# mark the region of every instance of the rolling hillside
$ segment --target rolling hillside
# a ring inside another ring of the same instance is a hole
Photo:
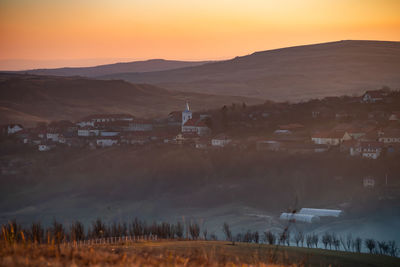
[[[90,67],[68,67],[52,69],[38,69],[23,71],[19,73],[24,73],[42,75],[70,76],[76,76],[93,77],[103,75],[108,75],[117,73],[128,72],[142,72],[161,71],[174,69],[201,65],[210,62],[206,61],[180,61],[170,60],[156,59],[152,59],[152,60],[128,62],[111,64],[102,65]]]
[[[64,119],[75,120],[87,115],[95,113],[128,113],[140,117],[166,116],[172,111],[182,109],[186,100],[190,101],[194,110],[201,110],[219,107],[234,102],[253,104],[262,102],[262,99],[253,99],[241,97],[219,96],[171,91],[145,84],[133,84],[119,80],[108,81],[85,78],[7,74],[0,74],[0,124],[7,123],[22,123],[26,125],[31,125],[39,121],[59,120]]]
[[[102,78],[114,79],[118,78],[137,83],[150,83],[165,88],[192,92],[259,97],[282,101],[290,100],[295,101],[318,97],[360,93],[366,90],[380,88],[384,85],[394,88],[400,88],[400,42],[370,41],[340,41],[336,42],[285,48],[259,52],[230,60],[205,64],[200,66],[165,71],[142,73],[124,73],[102,76]]]

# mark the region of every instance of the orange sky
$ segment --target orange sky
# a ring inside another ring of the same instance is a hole
[[[65,0],[0,0],[0,69],[19,69],[39,67],[78,66],[131,60],[157,58],[187,60],[224,59],[257,51],[296,45],[348,39],[359,39],[400,41],[400,0],[394,0],[203,0]]]

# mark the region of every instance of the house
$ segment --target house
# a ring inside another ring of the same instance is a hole
[[[362,157],[372,159],[377,159],[381,155],[383,148],[383,144],[380,142],[362,142],[360,143],[361,155]]]
[[[152,121],[143,119],[134,119],[133,121],[129,122],[128,127],[128,128],[124,130],[130,131],[152,131],[153,129],[153,125]]]
[[[107,137],[114,137],[119,135],[120,133],[120,131],[106,130],[102,131],[100,131],[100,136]]]
[[[311,139],[314,144],[325,145],[331,145],[336,146],[340,144],[342,142],[346,140],[351,140],[351,136],[347,133],[342,131],[328,131],[324,132],[320,132],[316,133],[311,136]]]
[[[83,137],[99,136],[100,132],[100,130],[95,128],[91,126],[85,126],[83,127],[78,129],[77,134],[78,136]]]
[[[215,147],[223,147],[227,146],[231,141],[232,143],[232,139],[230,139],[227,135],[223,134],[220,134],[211,139],[211,145]]]
[[[38,150],[42,152],[49,151],[55,147],[54,145],[51,145],[47,143],[42,143],[38,145]]]
[[[95,123],[102,123],[118,121],[133,121],[134,118],[135,117],[129,114],[95,114],[86,117],[82,119],[78,122],[76,124],[81,127],[90,126],[94,126]]]
[[[209,139],[203,138],[196,140],[195,143],[195,148],[200,149],[207,149],[210,144],[210,143]]]
[[[97,146],[104,147],[108,147],[119,144],[118,143],[119,139],[117,136],[107,136],[103,137],[98,137],[96,141]]]
[[[392,112],[392,113],[389,117],[389,121],[395,121],[400,122],[400,111],[394,111],[396,112]]]
[[[384,142],[382,143],[387,144],[400,143],[400,129],[387,129],[383,130],[378,140],[380,141],[378,142]]]
[[[366,188],[374,188],[375,184],[375,179],[371,176],[366,176],[368,177],[364,177],[363,180],[363,186]]]
[[[46,139],[50,141],[57,142],[58,142],[60,134],[57,129],[48,129],[48,131],[46,133]]]
[[[9,124],[4,126],[3,127],[3,133],[7,135],[11,135],[23,130],[24,129],[22,125],[20,124]]]
[[[127,133],[122,136],[121,137],[121,143],[133,145],[143,145],[150,142],[150,138],[149,134],[143,131],[136,131],[138,132]]]
[[[208,134],[212,131],[210,129],[201,118],[197,117],[198,118],[192,118],[186,121],[182,126],[182,133],[195,133],[200,136],[203,136]]]
[[[380,90],[374,90],[372,91],[367,91],[362,97],[362,102],[365,103],[373,103],[380,102],[384,100],[385,95],[384,91]]]

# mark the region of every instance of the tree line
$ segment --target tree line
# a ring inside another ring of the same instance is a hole
[[[122,237],[133,236],[137,237],[146,236],[156,236],[161,239],[212,240],[219,240],[215,234],[209,234],[206,227],[201,227],[199,223],[193,221],[185,223],[179,221],[175,223],[163,222],[155,222],[148,224],[146,221],[136,218],[129,223],[114,222],[107,224],[98,218],[86,229],[83,223],[76,221],[67,226],[54,219],[51,225],[45,227],[39,222],[35,222],[26,227],[24,227],[15,220],[1,226],[0,240],[3,240],[8,243],[28,242],[40,244],[59,244],[65,242],[81,241],[89,239],[94,239],[114,237]],[[344,250],[344,251],[361,253],[364,247],[370,253],[397,257],[399,253],[399,249],[395,241],[378,241],[370,238],[364,239],[357,237],[353,237],[350,233],[346,236],[339,236],[334,233],[325,232],[322,236],[315,233],[310,233],[306,234],[302,231],[290,232],[288,227],[277,233],[268,230],[260,234],[258,231],[253,231],[249,230],[233,234],[228,223],[225,222],[222,227],[225,239],[235,245],[235,242],[243,242],[247,243],[292,246],[312,248],[318,248],[323,246],[325,249]]]
[[[315,233],[306,234],[302,231],[298,231],[291,233],[288,228],[283,229],[283,232],[275,233],[269,230],[266,231],[261,234],[257,231],[248,230],[243,233],[238,233],[234,235],[231,230],[229,224],[224,223],[222,229],[225,236],[226,240],[232,242],[233,246],[237,242],[255,243],[256,244],[263,243],[271,245],[283,245],[290,246],[294,245],[298,247],[317,248],[322,246],[326,249],[330,249],[361,253],[362,249],[365,248],[368,253],[386,255],[396,257],[399,255],[399,249],[395,241],[378,241],[371,238],[363,239],[359,237],[353,237],[351,233],[344,236],[338,236],[334,233],[325,232],[322,236]]]

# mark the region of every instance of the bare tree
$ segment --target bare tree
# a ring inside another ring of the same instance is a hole
[[[184,225],[180,222],[178,221],[176,225],[175,226],[175,233],[178,238],[181,239],[183,238],[184,230]]]
[[[361,251],[362,241],[362,239],[358,237],[357,238],[353,240],[353,245],[352,243],[353,249],[354,251],[358,253],[362,252]]]
[[[306,237],[306,244],[308,248],[311,248],[313,244],[313,236],[310,234],[309,233]]]
[[[204,240],[207,240],[207,235],[208,233],[207,228],[204,228],[203,231],[203,236]]]
[[[318,246],[319,240],[319,236],[317,234],[313,234],[312,237],[312,242],[316,249]]]
[[[193,240],[197,240],[200,234],[200,228],[199,224],[195,223],[191,223],[189,226],[189,231],[191,236]]]
[[[396,243],[393,239],[393,241],[389,241],[388,244],[388,252],[390,256],[397,257],[398,253],[398,248]]]
[[[274,245],[276,241],[276,237],[275,236],[271,231],[268,231],[264,233],[264,238],[267,243],[268,241],[268,244],[273,245]]]
[[[84,229],[84,227],[82,223],[78,221],[77,221],[73,223],[72,224],[70,228],[70,232],[71,240],[75,241],[79,241],[84,240],[85,236]]]
[[[296,246],[299,246],[300,242],[301,243],[303,247],[304,237],[304,235],[302,231],[299,231],[295,234],[294,239],[294,240],[296,244]]]
[[[232,236],[232,232],[231,232],[229,224],[225,222],[223,225],[223,231],[225,235],[227,241],[231,241],[232,243],[232,245],[234,245],[234,241]]]
[[[365,241],[365,245],[368,249],[370,254],[371,253],[374,251],[374,250],[376,246],[376,244],[375,240],[371,239],[366,239]]]

